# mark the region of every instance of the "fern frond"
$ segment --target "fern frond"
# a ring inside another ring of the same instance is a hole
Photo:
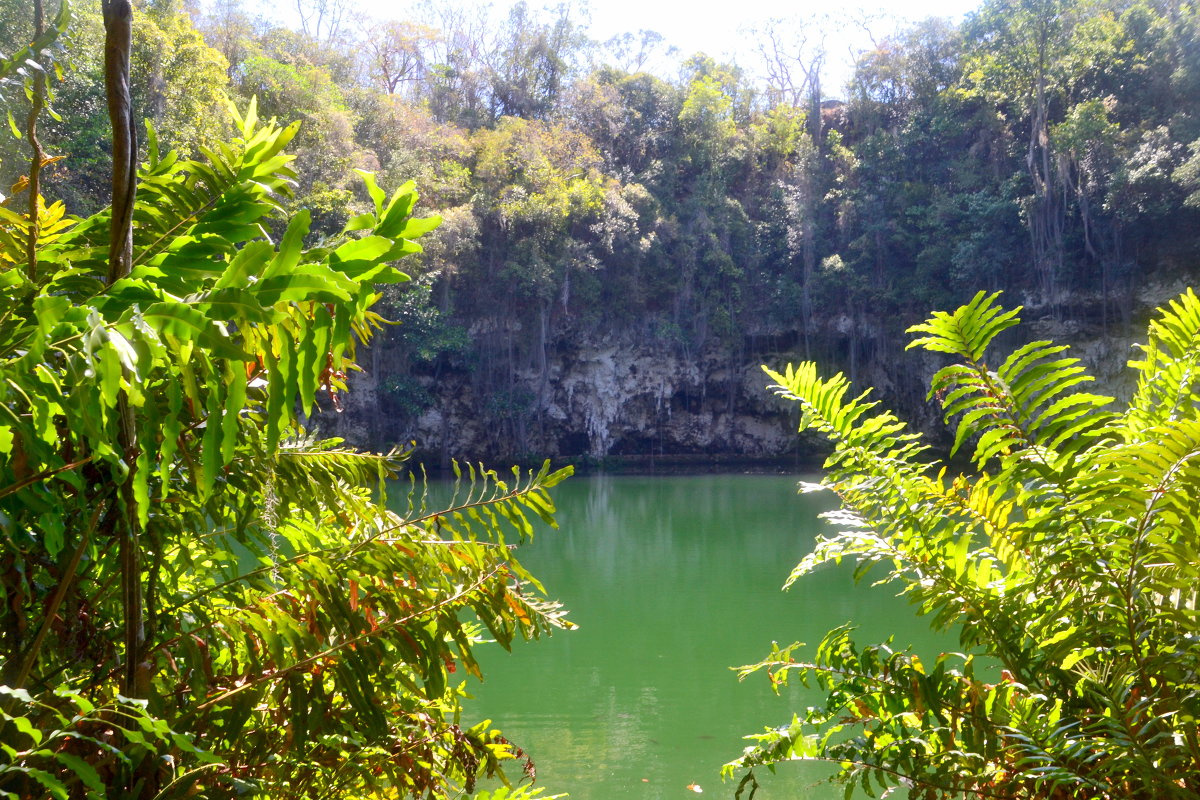
[[[289,191],[295,175],[288,166],[293,157],[281,152],[299,130],[298,122],[283,128],[272,123],[258,127],[251,136],[203,153],[207,160],[181,160],[174,151],[159,160],[155,132],[149,127],[150,159],[139,171],[138,200],[134,213],[133,277],[147,279],[170,292],[185,295],[198,279],[214,278],[225,269],[225,263],[243,242],[266,237],[261,221],[279,207],[280,201]],[[83,222],[63,240],[76,263],[99,269],[107,244],[109,219],[106,211]]]
[[[935,376],[933,393],[958,425],[957,445],[974,438],[975,462],[997,461],[997,471],[949,480],[906,459],[891,463],[880,429],[900,438],[895,422],[860,395],[850,400],[844,377],[822,382],[808,365],[781,375],[777,392],[802,402],[802,422],[835,440],[824,483],[838,494],[843,508],[825,517],[838,528],[795,568],[789,582],[826,562],[854,559],[856,579],[881,568],[935,628],[956,627],[966,652],[987,656],[989,670],[1003,668],[996,684],[974,679],[971,655],[959,665],[943,656],[931,668],[885,644],[859,649],[840,628],[823,641],[812,664],[791,661],[791,648],[774,648],[767,660],[740,671],[767,670],[776,691],[792,675],[827,692],[824,702],[763,735],[725,770],[803,759],[832,761],[849,790],[901,783],[923,797],[1196,797],[1200,742],[1195,729],[1200,587],[1191,579],[1200,560],[1200,394],[1195,387],[1200,337],[1200,300],[1190,291],[1169,307],[1151,329],[1133,410],[1123,417],[1109,412],[1110,398],[1078,390],[1093,379],[1065,348],[1041,340],[1022,345],[993,370],[983,360],[994,337],[1016,319],[992,306],[995,296],[977,295],[970,305],[915,327],[916,345],[958,357]]]
[[[1143,430],[1144,440],[1112,446],[1093,462],[1093,469],[1078,479],[1081,490],[1078,504],[1110,520],[1125,532],[1125,536],[1113,536],[1112,547],[1122,550],[1138,544],[1147,563],[1187,563],[1199,545],[1192,533],[1200,495],[1200,420],[1190,419]]]
[[[764,367],[764,371],[776,382],[769,388],[779,396],[799,402],[801,407],[800,430],[811,429],[827,435],[835,444],[838,453],[857,451],[890,461],[900,462],[912,458],[928,448],[922,444],[920,434],[906,432],[906,425],[890,412],[869,415],[879,403],[867,400],[869,390],[848,401],[845,399],[850,387],[850,381],[841,372],[828,379],[820,379],[815,362],[804,362],[798,365],[787,365],[783,374]]]
[[[31,227],[29,214],[15,212],[0,202],[0,272],[25,261]],[[37,204],[38,214],[37,237],[36,249],[41,250],[54,244],[63,238],[76,223],[75,219],[67,215],[64,203],[57,201],[48,205],[40,196]]]
[[[993,538],[1008,541],[1007,525],[1013,504],[981,487],[978,494],[965,497],[958,483],[947,486],[943,476],[929,477],[930,465],[918,458],[928,448],[891,413],[871,414],[876,405],[863,394],[846,401],[850,383],[841,373],[826,381],[817,376],[814,364],[804,363],[780,373],[766,370],[776,380],[775,393],[800,402],[802,427],[825,433],[835,446],[827,461],[823,483],[837,490],[843,509],[824,515],[838,530],[833,536],[820,538],[812,553],[799,563],[788,578],[788,585],[825,563],[849,558],[856,562],[855,578],[862,579],[876,565],[888,570],[880,582],[900,581],[921,614],[932,615],[934,627],[944,627],[965,614],[973,619],[1001,589],[1003,560],[990,550]],[[965,626],[974,636],[980,626]],[[1010,559],[1015,548],[1007,546]]]
[[[503,543],[514,529],[526,535],[527,513],[553,513],[546,489],[569,475],[571,469],[516,473],[510,483],[491,470],[472,468],[461,500],[411,517],[365,502],[357,509],[323,505],[319,499],[335,482],[351,485],[356,476],[370,478],[372,469],[336,450],[321,460],[322,442],[302,440],[291,443],[292,459],[301,462],[313,480],[327,483],[325,492],[309,491],[310,506],[293,498],[291,512],[278,520],[276,558],[215,585],[197,584],[188,572],[163,577],[194,589],[191,597],[171,612],[187,622],[185,646],[202,648],[193,662],[208,659],[207,671],[194,673],[180,692],[190,692],[202,712],[228,715],[222,736],[248,737],[264,747],[274,727],[256,722],[263,714],[282,714],[316,742],[330,713],[359,732],[366,743],[387,739],[393,719],[420,710],[420,703],[457,703],[451,675],[459,667],[473,676],[481,674],[473,651],[485,630],[506,649],[515,640],[537,638],[555,629],[572,628],[559,604],[548,599]],[[227,558],[226,537],[217,535],[190,542],[192,560]],[[235,680],[239,663],[260,665],[244,679]]]
[[[1144,429],[1194,415],[1200,405],[1200,299],[1190,288],[1160,311],[1162,315],[1150,323],[1147,344],[1137,346],[1142,352],[1142,358],[1128,362],[1138,373],[1138,385],[1126,415],[1126,425],[1132,436],[1139,436]]]
[[[955,355],[972,362],[980,362],[993,339],[1001,332],[1018,324],[1021,307],[1006,312],[994,304],[1001,292],[988,295],[980,290],[970,302],[951,313],[938,311],[926,322],[910,327],[907,332],[928,334],[909,343],[905,349],[920,347],[927,350]]]
[[[925,334],[907,345],[958,356],[964,361],[946,366],[934,375],[929,396],[941,399],[946,421],[957,420],[954,453],[969,439],[976,438],[973,460],[981,466],[995,459],[1008,460],[1011,456],[1029,457],[1046,464],[1062,464],[1089,445],[1116,416],[1102,410],[1113,401],[1110,397],[1073,391],[1078,385],[1093,381],[1076,358],[1059,356],[1068,348],[1039,340],[1018,348],[993,372],[982,360],[995,335],[1017,324],[1019,308],[1007,313],[993,304],[999,293],[988,296],[981,292],[968,304],[952,312],[937,312],[925,323],[910,327],[908,332]]]

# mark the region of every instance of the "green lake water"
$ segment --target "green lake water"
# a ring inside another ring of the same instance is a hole
[[[742,752],[744,735],[789,722],[792,713],[816,699],[797,686],[776,697],[761,673],[740,684],[730,667],[761,660],[773,641],[817,643],[827,629],[849,621],[859,625],[860,643],[883,641],[889,636],[933,655],[946,647],[892,590],[853,584],[850,565],[828,568],[782,592],[781,585],[824,525],[816,517],[832,503],[830,494],[797,495],[797,477],[766,475],[708,475],[657,477],[576,477],[556,489],[560,530],[544,530],[520,553],[523,563],[543,581],[549,594],[565,603],[579,629],[504,651],[496,645],[478,652],[486,681],[474,684],[464,723],[490,719],[535,759],[539,784],[577,800],[651,800],[697,796],[689,785],[698,785],[706,796],[732,797],[736,784],[719,780],[719,766]],[[829,768],[791,763],[772,775],[762,770],[758,798],[841,798],[841,790],[822,781]]]

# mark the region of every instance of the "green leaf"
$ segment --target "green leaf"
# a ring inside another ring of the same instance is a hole
[[[234,459],[239,438],[239,418],[245,404],[247,383],[244,372],[238,364],[226,362],[225,383],[227,390],[222,409],[222,425],[220,451],[222,464],[228,464]]]
[[[443,220],[442,216],[436,215],[424,218],[410,218],[398,233],[399,237],[407,239],[417,238],[424,235],[440,226]]]
[[[88,796],[99,800],[106,797],[106,791],[105,784],[93,766],[77,756],[61,751],[56,751],[53,757],[73,772],[88,789]]]
[[[258,241],[248,243],[231,259],[225,270],[217,280],[213,288],[217,290],[232,288],[244,289],[261,275],[275,256],[275,249],[267,242]]]
[[[398,238],[405,226],[418,197],[414,183],[410,180],[398,188],[389,201],[387,208],[380,215],[380,223],[376,230],[377,235],[389,238]]]
[[[1069,671],[1082,660],[1095,654],[1096,648],[1076,648],[1069,652],[1062,660],[1059,664],[1059,668],[1065,671]]]
[[[222,446],[224,402],[223,384],[213,379],[208,386],[207,412],[202,439],[201,464],[201,479],[198,487],[201,498],[206,498],[211,494],[217,475],[225,464]]]
[[[31,705],[35,702],[32,696],[26,689],[20,688],[16,688],[0,684],[0,695],[4,695],[13,698],[19,702],[27,705]]]
[[[46,789],[55,800],[68,800],[69,795],[65,785],[56,777],[42,770],[34,768],[27,768],[26,773],[32,777]]]
[[[291,273],[275,275],[256,284],[255,293],[264,305],[272,305],[281,302],[319,301],[324,302],[349,301],[358,289],[358,284],[328,267],[318,264],[306,264],[296,267]]]
[[[257,95],[252,95],[246,111],[245,117],[241,119],[239,127],[244,137],[249,137],[254,134],[257,121]]]
[[[35,727],[28,718],[19,716],[11,716],[5,713],[4,716],[16,729],[20,733],[30,738],[35,746],[39,745],[43,740],[43,734],[41,730]],[[32,698],[28,702],[32,705]]]
[[[361,177],[374,204],[375,210],[376,217],[383,215],[383,206],[386,196],[382,189],[378,187],[374,173],[359,169],[353,171]]]
[[[160,333],[172,336],[183,342],[197,341],[211,330],[213,323],[203,312],[189,304],[177,302],[159,302],[148,307],[142,314],[143,319]]]
[[[333,253],[333,262],[358,261],[374,262],[393,248],[394,244],[392,240],[381,236],[369,236],[364,238],[349,241],[337,248]]]
[[[49,336],[59,322],[63,320],[72,307],[72,303],[68,298],[61,296],[51,296],[41,295],[34,299],[34,310],[40,334],[45,337]]]
[[[344,232],[351,232],[363,230],[369,230],[375,227],[376,223],[376,218],[374,214],[368,213],[364,213],[351,218],[344,228]]]
[[[261,299],[250,289],[227,287],[184,297],[183,303],[206,307],[206,316],[230,321],[238,324],[279,322],[283,319],[282,315],[269,306],[265,307],[261,304]]]
[[[262,274],[263,280],[278,276],[290,274],[296,267],[300,260],[303,249],[303,241],[310,228],[310,215],[307,209],[302,209],[290,220],[280,245],[278,252],[269,265]]]
[[[195,342],[211,350],[217,357],[245,361],[252,360],[252,356],[237,346],[235,342],[205,314],[194,306],[180,302],[162,302],[150,306],[143,312],[142,317],[150,326],[163,335],[169,335],[182,342]]]

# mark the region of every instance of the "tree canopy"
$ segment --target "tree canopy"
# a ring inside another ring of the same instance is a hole
[[[389,189],[418,177],[432,209],[457,222],[431,234],[438,257],[413,259],[411,270],[428,275],[428,313],[447,331],[468,330],[467,345],[419,355],[387,332],[386,385],[428,384],[431,375],[459,374],[480,395],[509,398],[479,410],[514,453],[557,450],[520,420],[540,413],[540,387],[555,356],[587,340],[627,332],[688,359],[708,350],[762,353],[763,342],[798,342],[804,353],[855,370],[868,359],[891,358],[904,328],[931,308],[965,302],[979,287],[1025,293],[1040,313],[1104,330],[1127,323],[1140,286],[1178,276],[1195,257],[1197,116],[1196,12],[1192,6],[1128,0],[986,1],[960,25],[934,19],[876,34],[845,87],[830,85],[821,19],[761,31],[762,66],[724,64],[704,54],[680,54],[675,74],[648,74],[648,52],[663,49],[651,32],[603,44],[589,40],[583,19],[567,8],[543,12],[522,4],[498,18],[477,7],[428,4],[401,18],[359,22],[337,2],[310,4],[308,33],[275,26],[235,0],[219,0],[192,16],[175,2],[135,3],[134,94],[169,148],[193,156],[233,130],[216,95],[257,102],[265,115],[305,121],[294,142],[300,183],[288,209],[310,208],[315,233],[334,236],[366,202],[351,168],[374,170]],[[75,112],[69,124],[47,122],[46,141],[64,159],[46,170],[46,178],[71,208],[90,213],[104,203],[103,104],[97,57],[98,6],[82,1],[65,45],[77,65],[57,91]],[[386,440],[406,442],[420,408],[414,407],[377,431]],[[9,184],[19,176],[21,161],[8,144],[1,167]],[[1,19],[17,18],[13,0],[5,0]]]

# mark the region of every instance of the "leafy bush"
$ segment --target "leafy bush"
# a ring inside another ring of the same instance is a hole
[[[1064,347],[1040,340],[1021,346],[993,367],[986,355],[997,334],[1017,324],[1017,311],[1004,311],[982,293],[953,313],[940,312],[909,330],[920,336],[909,345],[955,357],[933,379],[931,392],[957,427],[956,447],[972,447],[975,474],[957,475],[927,455],[921,438],[863,394],[853,396],[843,375],[823,380],[811,362],[771,374],[777,393],[801,405],[801,428],[825,433],[835,445],[820,487],[835,491],[843,506],[827,517],[838,528],[795,568],[788,584],[829,562],[854,559],[857,574],[895,584],[936,629],[957,630],[963,653],[943,654],[930,664],[887,643],[861,647],[847,626],[831,630],[808,663],[793,660],[798,645],[774,649],[763,662],[742,668],[742,676],[765,669],[775,689],[797,678],[826,697],[784,727],[766,730],[726,772],[749,766],[738,793],[758,788],[753,768],[795,759],[833,761],[848,792],[906,786],[910,797],[1195,798],[1200,790],[1200,639],[1196,632],[1200,563],[1200,386],[1200,300],[1190,290],[1161,310],[1131,367],[1138,375],[1136,395],[1122,412],[1109,397],[1078,391],[1091,378]]]
[[[258,119],[254,103],[237,121],[239,135],[193,160],[159,152],[152,127],[131,206],[77,220],[30,191],[26,213],[0,201],[0,592],[0,796],[75,798],[448,796],[525,755],[488,724],[462,725],[455,672],[480,675],[473,649],[487,633],[504,646],[570,625],[509,550],[533,534],[533,518],[553,525],[554,506],[547,493],[570,469],[511,475],[468,467],[447,507],[431,509],[415,484],[397,511],[387,502],[387,481],[400,475],[400,457],[356,452],[307,434],[297,421],[319,394],[341,392],[356,349],[378,326],[375,285],[408,280],[392,263],[421,249],[415,240],[440,221],[411,214],[418,196],[409,183],[389,196],[364,174],[371,207],[337,235],[309,248],[309,212],[293,214],[277,242],[266,231],[295,184],[286,148],[298,128]]]

